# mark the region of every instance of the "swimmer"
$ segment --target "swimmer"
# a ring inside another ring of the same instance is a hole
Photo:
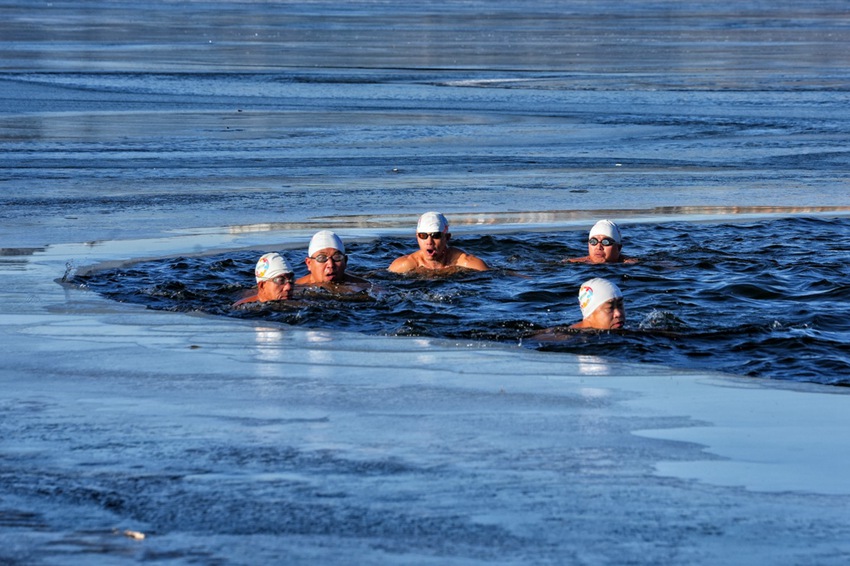
[[[616,285],[605,279],[595,278],[585,282],[580,287],[578,297],[583,319],[569,327],[573,329],[598,329],[602,330],[623,329],[626,319],[622,293]]]
[[[628,258],[622,254],[622,237],[619,227],[611,220],[599,220],[592,228],[589,233],[588,246],[588,256],[570,259],[565,261],[577,263],[592,263],[596,264],[609,263],[637,263],[636,259]]]
[[[391,263],[387,270],[395,273],[444,271],[461,268],[480,271],[488,271],[488,266],[480,259],[457,248],[449,246],[450,235],[448,221],[442,213],[436,212],[426,212],[419,219],[417,226],[416,233],[419,249],[415,252],[398,258]]]
[[[616,285],[604,279],[594,278],[583,283],[580,287],[578,297],[583,318],[580,322],[573,324],[568,327],[559,326],[537,331],[528,337],[533,341],[546,342],[561,342],[575,335],[573,331],[622,329],[625,323],[625,313],[622,293]]]
[[[292,299],[294,273],[286,260],[279,253],[271,252],[263,255],[258,261],[255,268],[255,274],[257,285],[257,292],[234,303],[233,308],[249,303]]]
[[[368,281],[359,277],[346,273],[347,261],[344,244],[337,234],[331,231],[325,230],[318,232],[312,237],[305,260],[309,273],[296,281],[297,285],[322,287],[332,291],[349,293],[364,291],[372,286]]]

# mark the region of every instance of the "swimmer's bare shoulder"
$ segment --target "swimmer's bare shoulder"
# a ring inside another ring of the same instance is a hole
[[[418,251],[398,258],[391,263],[387,270],[396,273],[408,273],[425,274],[438,272],[442,275],[449,273],[454,273],[462,269],[482,271],[486,271],[490,269],[483,261],[472,254],[468,254],[457,248],[449,248],[446,264],[439,267],[435,267],[427,262],[422,253]]]
[[[393,261],[388,268],[388,271],[395,273],[405,273],[414,270],[419,264],[415,257],[416,252],[400,257]]]
[[[486,271],[490,269],[485,262],[476,256],[467,253],[456,248],[451,248],[455,253],[453,260],[449,263],[463,268],[481,271]]]

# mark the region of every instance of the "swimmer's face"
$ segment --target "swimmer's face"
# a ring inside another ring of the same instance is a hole
[[[315,282],[342,282],[345,278],[345,271],[347,263],[347,256],[334,248],[325,248],[315,252],[311,257],[306,258],[306,264]],[[322,259],[327,260],[322,263]]]
[[[445,257],[448,244],[450,238],[450,234],[446,232],[435,232],[431,233],[417,233],[417,240],[419,248],[426,258],[432,261],[441,261]]]
[[[258,299],[262,302],[278,300],[288,300],[292,298],[294,273],[289,273],[281,275],[269,280],[258,282]]]
[[[602,304],[585,319],[589,326],[596,329],[618,329],[623,328],[626,320],[624,305],[622,297],[617,299],[612,299]]]
[[[592,263],[614,263],[618,261],[620,256],[621,244],[617,243],[611,238],[602,234],[598,234],[589,236],[588,245],[588,255]],[[606,247],[605,243],[609,243]],[[593,244],[594,240],[597,243]]]

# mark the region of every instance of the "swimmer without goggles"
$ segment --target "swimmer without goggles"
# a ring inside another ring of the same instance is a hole
[[[418,232],[417,235],[419,239],[425,240],[429,238],[429,237],[435,240],[439,240],[442,239],[443,233],[441,232],[433,232],[429,233],[423,232]]]
[[[341,263],[346,257],[346,255],[338,252],[330,256],[323,254],[319,254],[314,257],[309,258],[321,263],[326,263],[329,259],[336,263]]]
[[[601,242],[604,247],[608,247],[616,243],[614,239],[608,238],[602,238],[601,240],[593,237],[588,240],[589,245],[595,246]]]

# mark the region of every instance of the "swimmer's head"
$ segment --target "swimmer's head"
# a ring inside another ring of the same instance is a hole
[[[607,219],[598,221],[590,230],[588,242],[588,257],[591,263],[616,263],[622,261],[620,255],[622,247],[622,238],[621,233],[617,225],[613,222]]]
[[[447,233],[449,229],[449,224],[445,216],[440,212],[425,212],[419,219],[416,231],[418,233]]]
[[[333,231],[323,230],[315,234],[311,240],[308,250],[308,256],[305,260],[308,269],[311,284],[328,283],[339,283],[346,279],[347,258],[342,240]]]
[[[308,256],[314,256],[314,254],[321,250],[333,249],[345,255],[345,248],[341,239],[334,232],[327,230],[317,232],[312,238],[308,250]]]
[[[573,327],[602,330],[620,329],[624,327],[626,319],[622,293],[616,285],[604,279],[596,278],[584,282],[580,287],[578,298],[584,320]]]
[[[441,212],[427,212],[421,216],[417,224],[416,235],[421,256],[429,261],[441,263],[446,260],[450,237],[448,220]]]
[[[285,259],[279,254],[275,252],[263,254],[258,261],[255,268],[255,275],[257,283],[271,280],[281,275],[293,274],[293,270]]]

